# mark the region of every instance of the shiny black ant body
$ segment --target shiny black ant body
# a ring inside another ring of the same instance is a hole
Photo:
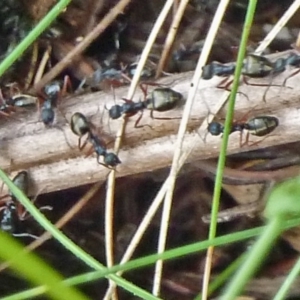
[[[258,116],[249,119],[245,122],[233,122],[230,133],[237,132],[237,131],[241,132],[240,141],[240,145],[242,146],[248,143],[249,138],[249,134],[261,137],[266,135],[270,133],[279,125],[279,119],[273,116]],[[208,132],[212,135],[217,136],[224,133],[224,125],[219,122],[214,121],[209,123],[207,128]],[[242,144],[242,134],[244,130],[248,130],[247,131],[246,141]]]
[[[5,203],[4,210],[3,208],[0,224],[1,230],[9,233],[14,236],[32,236],[27,233],[21,233],[23,234],[18,233],[20,226],[20,221],[22,221],[24,217],[22,215],[22,211],[20,210],[21,206],[18,206],[18,202],[11,192],[9,191],[7,196],[3,197],[10,197]],[[22,190],[25,195],[28,193],[29,181],[29,177],[27,171],[22,171],[17,174],[12,180],[15,185],[21,190]]]
[[[109,168],[113,168],[120,164],[121,162],[117,155],[111,152],[107,152],[106,145],[105,147],[105,142],[101,139],[95,134],[95,130],[93,124],[91,124],[83,114],[77,112],[71,116],[71,129],[73,133],[79,136],[78,145],[79,150],[82,150],[86,146],[87,142],[91,143],[95,152],[97,156],[97,162],[102,165]],[[86,135],[88,136],[84,142],[85,143],[81,143],[81,138]],[[100,163],[100,157],[103,156],[104,163]]]
[[[50,126],[53,124],[55,116],[55,110],[58,106],[58,102],[60,101],[62,96],[66,91],[68,86],[71,88],[70,78],[66,75],[63,81],[54,81],[49,83],[43,88],[42,95],[44,99],[43,103],[41,107],[41,119],[45,126]]]
[[[256,77],[264,77],[270,74],[274,67],[273,63],[268,59],[266,57],[253,54],[249,54],[245,59],[243,64],[242,71],[243,75],[255,78]],[[206,80],[210,79],[214,76],[226,76],[233,75],[236,67],[235,63],[224,64],[213,62],[212,63],[204,66],[203,69],[202,78]]]
[[[164,112],[172,109],[176,107],[178,103],[184,97],[180,93],[173,90],[169,88],[156,88],[151,92],[150,96],[143,101],[136,102],[126,99],[122,99],[126,102],[122,105],[116,105],[112,106],[109,110],[109,115],[111,119],[117,119],[124,115],[127,117],[131,117],[141,111],[141,114],[134,124],[136,128],[143,126],[138,126],[139,121],[141,120],[144,109],[149,109],[151,118],[156,119],[168,119],[166,118],[154,118],[153,111]]]
[[[54,121],[55,116],[55,112],[54,110],[57,106],[58,99],[60,98],[62,90],[62,85],[60,81],[53,81],[45,86],[43,90],[43,92],[46,96],[42,106],[41,109],[41,118],[43,122],[46,126],[52,125]]]
[[[2,207],[2,213],[0,222],[0,226],[1,230],[10,234],[16,237],[30,237],[35,239],[38,237],[29,233],[20,233],[21,226],[21,222],[26,219],[26,211],[23,206],[19,203],[10,190],[7,195],[0,198],[2,202],[4,197],[5,204],[3,209]],[[12,180],[15,185],[27,196],[29,189],[29,175],[27,171],[21,171]],[[48,210],[53,207],[45,206],[38,209],[43,210]],[[7,196],[10,199],[6,200]]]
[[[267,76],[271,74],[276,74],[281,73],[286,70],[287,66],[300,67],[300,55],[294,53],[290,53],[288,57],[284,58],[284,57],[279,58],[273,61],[262,55],[250,54],[245,58],[242,70],[242,74],[246,76],[254,78],[258,78]],[[211,62],[213,63],[204,66],[203,71],[202,78],[207,80],[212,78],[214,76],[228,76],[233,74],[235,70],[235,64],[223,64],[215,62]],[[294,74],[289,77],[294,75]]]

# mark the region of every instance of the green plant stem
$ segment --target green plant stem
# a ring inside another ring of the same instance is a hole
[[[219,246],[236,242],[259,235],[267,227],[259,227],[257,228],[251,229],[222,236],[214,239],[192,244],[166,251],[161,254],[155,254],[133,260],[121,265],[117,265],[110,268],[107,268],[102,271],[95,271],[86,273],[69,278],[63,282],[67,285],[77,285],[98,280],[109,275],[120,271],[124,272],[130,270],[132,270],[154,264],[158,259],[168,260],[177,258],[202,251],[206,249],[210,246]],[[30,298],[40,295],[46,292],[46,288],[43,286],[35,288],[6,297],[0,299],[3,300],[18,300]],[[300,225],[300,218],[283,223],[280,230],[288,229]]]
[[[293,283],[294,281],[298,276],[300,272],[300,257],[292,269],[293,270],[291,270],[283,283],[277,293],[273,299],[274,300],[282,300],[287,299],[287,296],[289,289]]]
[[[35,220],[59,242],[67,249],[87,265],[96,270],[106,270],[106,268],[90,255],[84,251],[66,236],[59,230],[48,220],[45,217],[31,202],[24,194],[21,190],[14,185],[14,184],[0,168],[0,177],[3,182],[7,185],[9,189],[18,200],[22,204]],[[117,275],[113,274],[107,276],[117,284],[130,292],[135,294],[142,298],[157,299],[153,295],[129,282]]]
[[[23,251],[23,246],[15,241],[13,238],[6,233],[0,231],[0,244],[5,246],[0,246],[0,257],[4,260],[8,260],[15,256],[19,258],[11,260],[11,265],[13,268],[15,270],[27,280],[39,285],[44,285],[49,295],[54,299],[65,300],[63,299],[85,300],[89,299],[78,291],[62,283],[64,278],[49,266],[42,260],[32,253],[26,252]]]
[[[233,278],[227,288],[224,294],[220,299],[223,300],[231,300],[236,298],[242,291],[244,287],[248,281],[254,274],[259,268],[259,267],[263,262],[266,256],[282,231],[282,224],[285,219],[278,217],[269,221],[262,234],[254,245],[249,251],[248,255],[245,262]]]
[[[217,172],[215,182],[213,199],[212,210],[212,217],[209,230],[209,239],[216,237],[217,223],[217,215],[219,210],[219,206],[222,186],[223,174],[226,158],[229,135],[231,132],[234,110],[236,95],[239,86],[240,78],[241,73],[243,65],[243,61],[246,51],[247,43],[256,8],[257,0],[250,0],[249,3],[242,36],[238,54],[237,63],[235,70],[234,79],[230,95],[226,117],[225,123],[225,127],[218,161]]]
[[[31,31],[9,55],[1,62],[0,67],[0,78],[7,70],[30,46],[39,36],[40,34],[44,32],[57,17],[67,6],[72,0],[60,0],[48,13]]]

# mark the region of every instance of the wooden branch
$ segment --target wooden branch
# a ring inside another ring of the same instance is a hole
[[[73,113],[78,111],[86,115],[105,136],[109,135],[112,142],[119,126],[120,120],[108,120],[108,113],[105,108],[113,105],[126,95],[126,87],[115,90],[115,100],[112,94],[101,92],[80,96],[73,96],[63,100],[57,112],[58,119],[55,127],[47,128],[39,120],[39,114],[36,110],[17,113],[10,119],[3,117],[1,121],[2,129],[0,133],[0,165],[4,170],[17,172],[24,169],[29,171],[34,184],[31,189],[30,194],[34,195],[38,192],[50,192],[107,179],[109,170],[97,163],[94,155],[87,157],[77,149],[78,137],[72,133],[67,122]],[[300,86],[297,81],[300,77],[296,76],[288,80],[288,85],[293,88],[279,87],[271,87],[267,94],[267,103],[263,102],[263,95],[267,87],[253,86],[242,84],[240,90],[249,96],[249,101],[240,93],[237,98],[235,115],[237,120],[246,114],[250,117],[260,115],[273,115],[278,117],[280,123],[277,129],[265,139],[256,137],[250,135],[250,143],[263,140],[254,146],[246,146],[240,149],[239,138],[239,133],[232,133],[230,140],[228,154],[237,152],[280,144],[285,144],[299,140],[299,102]],[[122,163],[117,168],[117,176],[124,176],[153,170],[171,165],[177,131],[180,119],[162,120],[151,119],[149,111],[145,110],[140,124],[152,125],[152,129],[147,126],[142,128],[134,128],[134,123],[138,115],[130,118],[126,128],[123,147],[118,155]],[[185,144],[187,148],[196,143],[193,151],[188,160],[189,162],[218,156],[221,136],[214,137],[207,135],[205,144],[199,134],[204,137],[206,133],[202,130],[198,135],[195,130],[214,108],[218,100],[223,95],[224,90],[216,88],[221,79],[217,77],[209,81],[202,81],[198,91],[189,125],[190,132],[186,134]],[[187,96],[192,73],[186,73],[165,78],[162,83],[169,83],[173,89]],[[183,104],[172,111],[164,113],[156,113],[157,117],[179,118],[182,114]],[[273,84],[280,84],[291,72],[291,69],[273,79]],[[145,98],[140,89],[134,97],[134,101]],[[258,82],[270,84],[270,77]],[[153,88],[149,86],[149,91]]]

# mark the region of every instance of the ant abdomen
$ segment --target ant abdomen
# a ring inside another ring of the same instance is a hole
[[[245,125],[245,129],[246,129],[253,135],[260,136],[264,136],[268,134],[274,130],[279,124],[279,120],[276,117],[272,116],[260,116],[249,119]]]
[[[77,112],[73,114],[71,118],[71,129],[73,133],[81,137],[90,131],[90,127],[89,123],[87,119],[82,113]]]
[[[104,163],[109,166],[114,167],[121,163],[121,162],[117,155],[111,152],[110,153],[106,153],[106,155],[104,157]]]
[[[183,98],[182,94],[173,90],[169,88],[157,88],[152,91],[152,92],[150,97],[146,99],[147,105],[146,104],[147,109],[148,109],[160,112],[167,111],[172,109],[176,107],[179,101]]]

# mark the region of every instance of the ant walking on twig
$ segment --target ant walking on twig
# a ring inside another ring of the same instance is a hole
[[[92,144],[93,148],[96,153],[97,157],[97,162],[102,165],[108,168],[112,169],[121,163],[121,162],[117,155],[111,152],[107,152],[106,146],[104,141],[96,134],[96,130],[93,124],[87,120],[87,118],[81,113],[77,112],[72,115],[71,120],[71,129],[73,133],[79,136],[78,145],[79,150],[82,150],[86,145],[89,141]],[[82,144],[82,137],[87,136],[85,141]],[[99,160],[102,155],[104,164]]]
[[[143,112],[146,108],[150,110],[150,117],[154,119],[161,119],[166,120],[171,118],[162,118],[154,117],[153,113],[154,111],[161,112],[167,111],[172,109],[176,107],[180,100],[184,99],[183,98],[182,94],[173,90],[169,88],[162,88],[162,87],[154,89],[147,98],[146,91],[142,86],[142,89],[145,95],[145,100],[143,101],[135,102],[131,100],[126,99],[122,99],[125,103],[121,105],[116,105],[112,106],[109,110],[109,115],[111,119],[117,119],[124,115],[127,117],[131,117],[140,112],[140,115],[136,121],[134,126],[136,129],[144,126],[138,125],[143,115]]]
[[[262,78],[266,77],[270,75],[275,76],[275,75],[284,71],[286,66],[292,62],[292,59],[288,59],[280,58],[273,62],[264,56],[260,55],[253,54],[249,54],[244,60],[242,70],[243,80],[247,85],[260,86],[269,86],[264,94],[263,99],[265,101],[267,91],[271,85],[255,83],[249,83],[246,77],[255,78]],[[213,62],[212,63],[204,66],[203,71],[202,78],[206,80],[210,79],[214,76],[226,76],[233,75],[236,66],[235,63],[224,64]],[[229,87],[232,81],[227,83],[226,82],[228,79],[227,77],[218,84],[218,88],[223,88],[229,91]],[[273,86],[279,86],[277,85],[272,85]],[[226,84],[223,86],[224,83]]]
[[[240,133],[240,148],[248,144],[249,140],[249,136],[250,134],[261,137],[266,135],[272,132],[279,124],[279,119],[273,116],[257,116],[247,120],[246,122],[233,122],[230,132],[231,133],[239,131]],[[224,125],[219,122],[214,121],[209,123],[207,129],[208,133],[212,135],[217,136],[224,133]],[[247,131],[246,138],[244,144],[242,141],[242,135],[245,129]]]
[[[40,110],[41,110],[41,119],[45,126],[50,126],[53,124],[55,117],[55,110],[58,106],[59,103],[58,103],[61,99],[63,94],[65,94],[67,90],[67,86],[71,86],[70,80],[68,76],[65,76],[64,80],[63,82],[59,81],[55,81],[51,82],[44,87],[42,92],[43,98],[44,100]]]

